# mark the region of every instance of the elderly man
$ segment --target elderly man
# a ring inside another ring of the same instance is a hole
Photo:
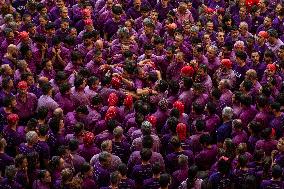
[[[222,146],[223,143],[226,138],[230,138],[231,137],[232,129],[232,121],[233,115],[234,113],[232,108],[230,107],[225,107],[222,112],[222,116],[223,122],[221,126],[216,130],[217,140],[219,146]]]

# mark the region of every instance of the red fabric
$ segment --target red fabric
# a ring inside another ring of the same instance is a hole
[[[157,120],[158,119],[154,116],[152,115],[148,117],[147,120],[148,121],[153,125],[151,126],[156,126]]]
[[[271,71],[276,71],[276,67],[275,64],[268,64],[266,68],[267,69]]]
[[[9,114],[7,118],[8,123],[10,124],[14,124],[19,120],[19,116],[16,114]]]
[[[192,77],[194,73],[194,70],[192,66],[184,66],[181,70],[181,75],[185,77]]]
[[[131,95],[127,95],[124,100],[124,105],[127,107],[132,107],[133,103],[133,97]]]
[[[260,36],[264,38],[268,38],[269,35],[268,34],[266,31],[260,31],[258,34],[258,36]]]
[[[19,33],[20,39],[22,40],[28,38],[29,36],[28,32],[24,31],[20,32]]]
[[[119,88],[121,85],[121,79],[117,77],[112,77],[111,84],[114,88]]]
[[[86,16],[91,16],[91,12],[90,9],[83,9],[82,12],[83,15]]]
[[[83,139],[83,143],[86,145],[90,145],[93,144],[95,136],[94,135],[92,132],[87,131],[84,135]]]
[[[221,62],[221,64],[227,68],[232,68],[232,63],[230,59],[223,59]]]
[[[179,110],[180,114],[184,113],[184,104],[180,101],[176,101],[173,105],[173,107]]]
[[[91,19],[88,19],[84,20],[85,25],[93,25],[93,20]]]
[[[176,128],[176,131],[180,140],[185,140],[186,138],[186,131],[187,129],[185,124],[183,123],[179,123]]]
[[[118,102],[118,95],[117,97],[116,93],[111,93],[108,98],[108,105],[111,106],[116,106]]]
[[[26,81],[20,81],[17,86],[18,89],[23,89],[23,90],[28,88],[28,85]]]
[[[106,113],[105,118],[105,120],[110,120],[116,117],[117,113],[117,108],[114,106],[110,106]]]

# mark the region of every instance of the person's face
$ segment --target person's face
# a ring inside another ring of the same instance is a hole
[[[182,62],[183,60],[183,55],[180,53],[176,54],[175,58],[176,56],[176,61],[178,62]]]
[[[53,68],[52,63],[53,62],[49,61],[47,62],[45,67],[47,71],[52,71]]]
[[[159,50],[163,50],[164,48],[164,44],[160,43],[156,45],[156,49]]]
[[[211,40],[209,35],[204,35],[203,40],[205,44],[210,44]]]
[[[158,13],[156,12],[151,12],[151,15],[150,16],[152,20],[157,21],[158,17]]]
[[[166,57],[171,58],[173,57],[173,55],[172,51],[168,50],[166,52]]]
[[[208,32],[210,33],[213,32],[214,28],[214,24],[210,22],[211,23],[207,23],[207,27],[206,27]]]
[[[265,8],[266,6],[264,2],[264,0],[260,0],[258,5],[259,5],[260,8]]]
[[[63,18],[67,18],[68,16],[68,9],[63,9],[61,13],[61,17]]]
[[[140,8],[141,4],[141,0],[134,0],[134,3],[133,4],[135,8]]]
[[[64,120],[60,120],[59,128],[59,132],[62,133],[64,132]]]
[[[120,20],[121,19],[121,15],[119,14],[113,14],[114,19],[116,20]]]
[[[46,20],[43,18],[39,18],[39,20],[38,20],[40,25],[43,26],[45,26],[47,24],[47,20]]]
[[[103,58],[102,54],[98,54],[100,55],[96,55],[94,58],[94,61],[99,63],[102,62]]]
[[[47,183],[51,183],[51,176],[49,172],[50,171],[46,171],[45,175],[43,179],[43,182]]]
[[[161,3],[163,6],[167,6],[169,2],[169,0],[162,0]]]
[[[14,100],[11,101],[11,107],[14,108],[17,106],[17,102],[15,98]]]
[[[180,5],[178,8],[178,12],[181,14],[185,14],[187,9],[187,5],[186,7],[184,4]]]
[[[258,63],[260,59],[260,57],[258,53],[255,52],[251,54],[251,58],[253,63]]]
[[[243,35],[245,35],[247,32],[247,28],[243,26],[239,28],[240,33]]]
[[[261,44],[265,42],[265,38],[260,36],[257,37],[257,42]]]
[[[63,0],[58,0],[56,1],[56,5],[58,8],[62,8],[64,5],[64,4]]]
[[[30,23],[32,19],[30,16],[27,16],[24,20],[25,23]]]
[[[125,27],[130,31],[132,30],[132,25],[130,21],[126,21],[125,23]]]
[[[146,35],[148,34],[152,34],[153,32],[153,28],[148,26],[144,26],[144,31]]]
[[[224,38],[224,33],[223,32],[219,32],[217,36],[218,43],[219,41],[220,43],[224,42],[225,36]]]
[[[232,26],[232,20],[230,19],[228,20],[224,23],[228,26]]]
[[[62,22],[61,25],[61,29],[64,30],[68,29],[69,27],[69,23],[67,22]]]
[[[242,7],[241,9],[240,7],[239,14],[241,17],[246,15],[246,9]]]
[[[59,170],[62,170],[64,168],[64,164],[65,162],[63,158],[60,158],[59,163]]]
[[[14,38],[14,33],[13,32],[9,32],[7,35],[7,39],[8,41],[12,41]]]
[[[146,57],[151,57],[152,55],[152,50],[145,50],[145,53]]]
[[[255,13],[255,16],[258,17],[259,17],[261,12],[259,11],[261,10],[257,10]]]
[[[27,79],[27,84],[30,86],[34,84],[34,78],[32,76],[28,76]]]
[[[280,139],[277,144],[277,149],[282,152],[284,151],[284,140]]]
[[[85,45],[89,45],[93,43],[92,42],[91,38],[86,38],[88,39],[84,39],[84,43]]]
[[[274,76],[275,75],[275,71],[268,69],[266,69],[266,72],[268,76]]]
[[[27,94],[28,90],[26,89],[18,89],[19,94],[23,94],[21,95]]]
[[[271,18],[267,17],[266,16],[263,23],[265,27],[270,27],[272,25],[272,21]]]
[[[12,74],[13,76],[13,71],[11,67],[9,65],[5,70],[5,75],[11,76]]]
[[[36,32],[36,26],[34,26],[29,29],[28,30],[29,34],[34,35]]]
[[[215,58],[215,54],[216,54],[214,49],[212,48],[208,48],[207,53],[209,59],[211,59]]]
[[[250,40],[245,41],[247,42],[247,46],[250,47],[252,47],[254,43],[254,40],[248,39]]]
[[[77,30],[74,28],[73,27],[70,31],[70,36],[73,37],[77,37]]]
[[[235,30],[231,32],[233,38],[234,38],[238,37],[239,33],[239,31],[237,30]]]
[[[57,51],[58,50],[61,48],[61,43],[54,45],[54,47]]]
[[[25,158],[22,163],[22,168],[26,169],[28,166],[28,162],[26,158]]]
[[[45,7],[41,10],[41,14],[46,15],[47,13],[47,8]]]
[[[279,49],[277,54],[280,59],[284,58],[284,49]]]
[[[281,4],[277,4],[276,8],[275,9],[276,14],[280,14],[279,13],[282,8],[282,5]]]
[[[109,10],[113,5],[113,0],[110,0],[106,1],[106,6]]]

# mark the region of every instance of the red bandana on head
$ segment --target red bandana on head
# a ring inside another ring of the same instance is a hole
[[[184,113],[184,104],[180,101],[176,101],[173,105],[174,108],[178,109],[180,114]]]
[[[124,105],[129,108],[132,107],[133,103],[133,97],[131,95],[127,95],[124,100]]]
[[[118,95],[117,97],[116,93],[111,93],[108,98],[108,105],[111,106],[116,106],[118,102]]]
[[[16,114],[9,114],[7,118],[8,123],[10,124],[14,124],[19,120],[19,116]]]
[[[176,131],[178,136],[180,140],[185,140],[186,138],[186,133],[187,129],[185,124],[183,123],[179,123],[176,128]]]
[[[114,106],[110,106],[106,113],[105,118],[105,120],[110,120],[116,117],[117,113],[117,108]]]
[[[94,135],[92,132],[87,131],[84,135],[83,139],[83,143],[86,145],[88,145],[93,144],[95,136]]]
[[[151,126],[156,126],[157,120],[158,119],[154,116],[152,115],[148,117],[147,120],[148,121],[153,125]]]

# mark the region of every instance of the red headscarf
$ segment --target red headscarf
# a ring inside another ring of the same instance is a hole
[[[114,106],[110,106],[107,111],[105,116],[105,120],[110,120],[116,117],[117,113],[117,108]]]
[[[19,122],[19,116],[16,114],[9,114],[7,118],[8,124],[11,125],[15,124],[18,120]]]
[[[117,97],[116,93],[111,93],[108,98],[108,105],[111,106],[116,106],[118,102],[118,95]]]
[[[153,125],[151,126],[156,126],[157,120],[158,119],[154,116],[152,115],[148,117],[147,120],[148,121]]]
[[[121,79],[117,77],[112,77],[111,84],[114,88],[120,88],[121,84]]]
[[[184,104],[180,101],[176,101],[173,105],[173,107],[179,110],[180,114],[184,113]]]
[[[124,100],[124,104],[125,106],[130,108],[131,106],[132,108],[133,102],[133,97],[131,95],[127,95]]]
[[[26,81],[20,81],[17,86],[18,89],[23,89],[24,90],[28,88],[28,85]]]
[[[94,135],[92,132],[87,131],[84,135],[83,139],[83,143],[86,145],[90,145],[93,144],[95,136]]]
[[[176,131],[178,136],[180,140],[185,140],[186,138],[186,131],[187,129],[185,124],[183,123],[179,123],[176,128]]]
[[[192,66],[184,66],[181,70],[181,75],[185,77],[192,77],[194,73],[194,70]]]

